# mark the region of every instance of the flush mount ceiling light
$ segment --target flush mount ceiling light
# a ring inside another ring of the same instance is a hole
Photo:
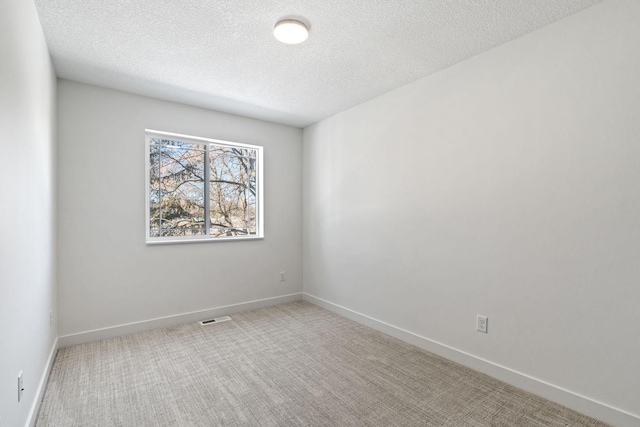
[[[284,19],[277,23],[274,28],[274,36],[280,41],[287,44],[297,44],[306,40],[308,36],[308,26],[298,20],[290,19]]]

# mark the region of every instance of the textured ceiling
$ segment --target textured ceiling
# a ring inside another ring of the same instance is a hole
[[[473,56],[595,4],[601,0],[272,0],[35,0],[46,39],[59,77],[301,127],[305,126]],[[300,16],[310,23],[310,38],[301,45],[284,45],[271,35],[274,24],[282,18]]]

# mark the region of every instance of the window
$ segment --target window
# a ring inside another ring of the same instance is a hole
[[[146,130],[147,181],[146,179],[147,202],[146,243],[161,243],[191,241],[207,241],[263,238],[262,197],[262,147],[231,142]]]

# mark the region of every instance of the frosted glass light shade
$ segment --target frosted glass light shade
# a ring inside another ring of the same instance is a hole
[[[308,29],[306,25],[298,20],[287,19],[278,22],[275,26],[274,31],[274,36],[280,41],[287,44],[297,44],[306,40],[308,36]]]

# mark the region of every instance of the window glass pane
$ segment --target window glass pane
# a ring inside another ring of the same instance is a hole
[[[234,236],[256,234],[256,150],[222,146],[211,144],[210,149],[210,224],[212,236]]]
[[[150,191],[150,237],[205,235],[204,165],[205,147],[201,144],[193,144],[156,138],[152,138],[150,154],[150,170],[151,174]]]
[[[149,175],[150,179],[149,186],[149,217],[150,237],[159,237],[160,221],[160,191],[159,168],[161,157],[161,148],[151,144],[150,150]]]

